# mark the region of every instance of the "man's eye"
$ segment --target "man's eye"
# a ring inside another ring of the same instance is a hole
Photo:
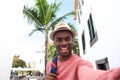
[[[61,39],[56,39],[56,41],[61,42],[63,40]]]
[[[65,39],[66,41],[70,41],[71,39],[71,37],[66,37]]]

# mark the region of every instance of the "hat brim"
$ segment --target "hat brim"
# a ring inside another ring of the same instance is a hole
[[[59,30],[53,31],[50,35],[50,39],[53,40],[54,40],[54,36],[56,32],[57,33],[59,31],[67,31],[71,32],[71,33],[73,37],[73,39],[76,35],[75,31],[66,29],[61,29],[63,30]]]

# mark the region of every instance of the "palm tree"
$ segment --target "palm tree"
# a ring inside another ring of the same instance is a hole
[[[30,34],[30,35],[34,33],[36,31],[45,32],[45,67],[47,62],[48,46],[48,34],[49,30],[53,30],[56,24],[60,21],[65,19],[66,17],[74,14],[74,11],[72,11],[58,18],[56,16],[56,12],[59,11],[59,8],[62,3],[63,2],[60,2],[57,4],[56,0],[52,0],[52,3],[49,5],[47,1],[48,0],[35,0],[35,7],[29,8],[26,6],[24,6],[23,11],[24,16],[27,17],[28,21],[29,24],[34,23],[35,27],[35,28]]]

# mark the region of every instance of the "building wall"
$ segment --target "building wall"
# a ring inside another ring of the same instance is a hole
[[[118,0],[98,0],[84,0],[84,4],[81,10],[82,10],[81,20],[79,25],[78,20],[77,18],[77,24],[79,40],[80,50],[80,54],[82,57],[83,58],[91,61],[94,65],[95,68],[96,66],[95,61],[106,57],[108,58],[108,60],[110,68],[112,68],[120,66],[120,62],[119,64],[120,58],[120,44],[120,38],[119,34],[120,34],[119,28],[120,24],[119,20],[120,16],[120,9],[119,11],[120,4],[119,6],[120,1]],[[98,39],[92,47],[90,47],[90,40],[87,22],[90,13],[92,13],[92,16],[95,30],[97,31]],[[85,37],[86,48],[85,49],[85,54],[83,53],[81,36],[83,31],[84,31]]]

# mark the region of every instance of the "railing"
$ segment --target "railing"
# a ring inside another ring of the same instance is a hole
[[[34,80],[32,79],[39,80],[44,80],[44,77],[42,76],[27,76],[27,79],[30,80]]]
[[[10,80],[23,80],[21,79],[26,78],[26,75],[18,76],[14,75],[10,77]]]
[[[32,76],[28,75],[16,76],[14,75],[10,77],[10,80],[45,80],[43,76]]]

